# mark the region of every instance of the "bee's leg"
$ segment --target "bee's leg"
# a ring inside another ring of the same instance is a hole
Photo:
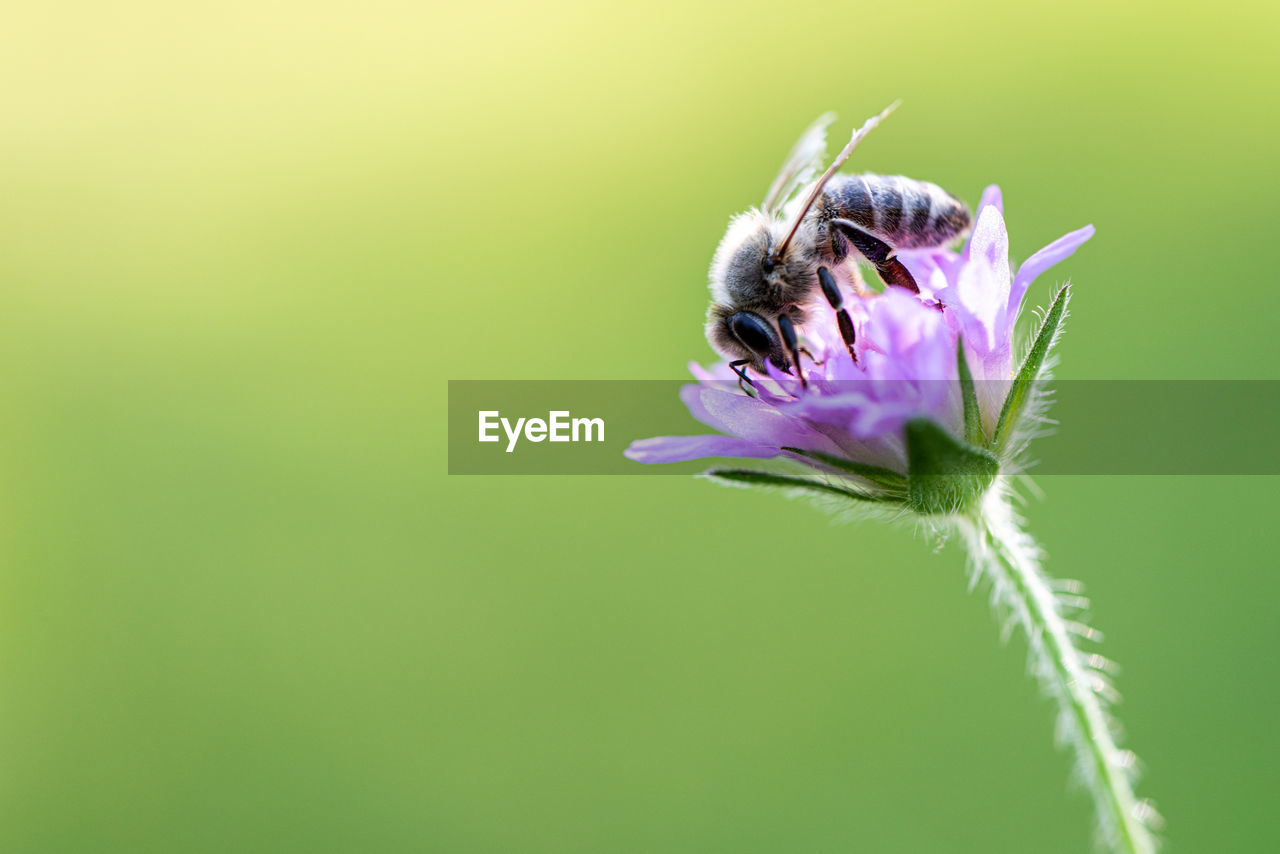
[[[807,388],[807,383],[800,363],[798,342],[793,322],[790,317],[785,314],[781,314],[778,319],[778,326],[785,346],[794,364],[796,373],[800,380],[802,388]]]
[[[886,285],[892,285],[905,288],[914,293],[919,293],[919,288],[912,275],[901,261],[892,256],[893,250],[889,245],[857,227],[853,222],[843,219],[835,219],[830,222],[830,227],[837,229],[840,234],[849,240],[861,255],[873,264],[877,272]]]
[[[836,314],[839,330],[855,365],[859,364],[855,348],[856,338],[855,331],[850,317],[847,311],[843,306],[843,298],[829,269],[821,265],[818,269],[818,276],[824,296]]]
[[[799,353],[809,358],[812,363],[816,366],[820,366],[825,364],[817,359],[805,346],[801,345],[798,349]]]
[[[741,390],[750,397],[756,396],[752,389],[754,389],[754,382],[748,377],[744,366],[750,364],[750,360],[746,359],[741,359],[729,362],[729,367],[738,377],[738,384]]]

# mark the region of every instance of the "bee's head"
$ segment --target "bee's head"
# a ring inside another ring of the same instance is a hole
[[[775,254],[784,224],[765,213],[754,209],[734,218],[713,259],[710,274],[713,301],[708,313],[707,339],[720,354],[732,360],[747,360],[759,373],[764,373],[766,360],[785,372],[790,363],[779,329],[779,315],[787,314],[796,324],[803,321],[803,313],[798,307],[796,289],[788,284],[800,269],[793,269],[794,246],[780,258]]]
[[[781,285],[781,266],[773,253],[775,242],[774,232],[779,227],[773,218],[755,209],[733,219],[713,258],[710,273],[712,297],[717,302],[730,305],[756,305],[775,301]]]
[[[816,283],[814,268],[816,247],[814,235],[808,230],[802,230],[784,245],[787,231],[786,224],[766,213],[754,209],[733,218],[714,256],[710,271],[710,286],[713,300],[724,305],[745,306],[768,306],[773,313],[780,313],[790,306],[804,303]]]

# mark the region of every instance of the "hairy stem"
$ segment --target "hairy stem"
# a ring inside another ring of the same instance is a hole
[[[1107,704],[1113,690],[1104,672],[1110,664],[1103,657],[1083,651],[1077,643],[1096,639],[1096,632],[1063,616],[1067,601],[1080,598],[1062,593],[1040,567],[1040,551],[1009,504],[1008,487],[1002,483],[990,491],[976,511],[958,521],[969,547],[975,582],[985,576],[991,585],[995,606],[1024,630],[1029,640],[1031,668],[1059,708],[1059,737],[1075,753],[1079,774],[1095,803],[1101,838],[1109,851],[1127,854],[1150,854],[1157,849],[1152,829],[1159,819],[1149,802],[1135,798],[1131,777],[1135,763],[1133,754],[1115,746]]]

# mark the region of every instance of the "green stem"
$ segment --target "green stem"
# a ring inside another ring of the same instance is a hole
[[[1150,827],[1159,819],[1148,801],[1135,798],[1129,773],[1135,763],[1132,754],[1115,746],[1104,698],[1099,692],[1108,688],[1103,674],[1089,665],[1103,660],[1078,649],[1076,638],[1094,633],[1065,619],[1058,593],[1040,566],[1038,546],[1022,528],[1010,504],[1003,484],[990,491],[976,512],[958,521],[968,543],[975,572],[987,576],[995,591],[995,602],[1009,609],[1011,617],[1025,630],[1031,648],[1032,664],[1045,689],[1059,706],[1062,730],[1075,753],[1085,783],[1094,800],[1102,836],[1110,851],[1125,854],[1153,854],[1157,844]]]

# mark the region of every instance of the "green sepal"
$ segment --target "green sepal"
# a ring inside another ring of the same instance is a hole
[[[1069,286],[1064,286],[1057,294],[1036,335],[1032,346],[1014,379],[1001,411],[992,442],[998,448],[1008,441],[1031,395],[1032,390],[1054,341],[1060,331],[1069,299]]]
[[[823,452],[789,447],[781,447],[784,451],[808,458],[838,470],[861,477],[889,491],[904,494],[907,484],[907,477],[888,468],[857,462]]]
[[[804,490],[819,494],[836,496],[857,501],[879,503],[886,502],[895,503],[901,500],[888,496],[882,496],[803,477],[778,474],[754,470],[732,469],[706,471],[703,476],[741,486],[765,487]]]
[[[948,431],[929,419],[917,418],[908,422],[905,430],[909,467],[908,503],[915,512],[921,515],[952,514],[961,512],[970,507],[993,483],[999,468],[997,458],[988,451],[957,439]]]
[[[972,375],[967,362],[963,339],[957,341],[957,365],[963,404],[965,439],[971,444],[984,448],[987,442],[978,400]]]

